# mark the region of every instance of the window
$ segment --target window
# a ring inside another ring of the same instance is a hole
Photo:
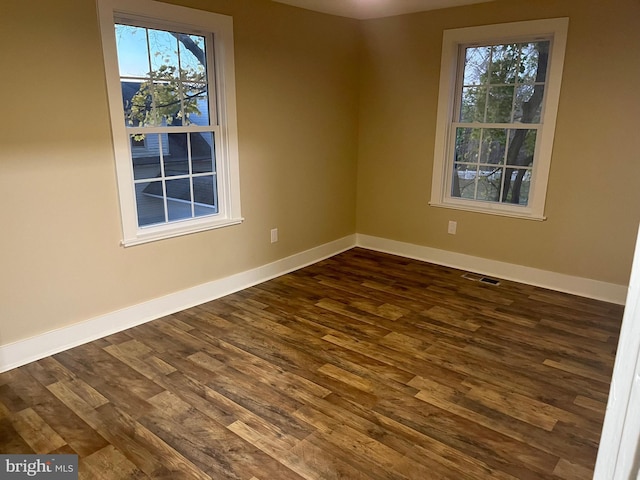
[[[553,19],[450,30],[444,32],[431,205],[540,220],[544,219],[544,208],[564,57],[568,19]]]
[[[135,0],[99,0],[100,15],[124,239],[125,246],[236,224],[242,221],[240,214],[237,135],[235,105],[232,22],[230,17],[160,3]]]

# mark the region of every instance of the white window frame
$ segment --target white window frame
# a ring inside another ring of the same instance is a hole
[[[116,168],[122,223],[123,236],[122,245],[129,246],[227,226],[241,223],[239,167],[236,106],[233,29],[232,17],[148,0],[98,0],[98,7]],[[122,18],[132,21],[138,21],[144,26],[213,36],[213,63],[207,67],[215,72],[215,92],[211,91],[211,102],[215,102],[217,110],[217,122],[211,117],[212,125],[216,125],[216,170],[218,178],[218,213],[214,215],[142,227],[138,226],[130,140],[125,124],[116,45],[115,23]]]
[[[544,211],[561,83],[564,62],[568,25],[568,18],[558,18],[444,30],[441,64],[431,197],[430,206],[458,209],[490,214],[537,220],[545,220]],[[528,205],[524,206],[505,203],[489,202],[453,197],[451,193],[453,170],[453,153],[455,132],[453,127],[459,70],[465,66],[459,60],[461,46],[498,44],[532,40],[538,38],[551,39],[551,43],[541,123],[536,139],[536,146]]]

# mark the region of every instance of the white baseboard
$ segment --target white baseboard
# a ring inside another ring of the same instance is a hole
[[[68,326],[9,344],[0,346],[0,373],[103,337],[227,295],[317,262],[357,246],[365,248],[514,281],[619,304],[625,304],[627,286],[614,284],[541,270],[392,240],[360,234],[354,234],[254,269],[171,294]]]
[[[100,338],[224,296],[263,282],[322,260],[347,250],[355,246],[355,235],[350,235],[345,237],[257,268],[174,293],[81,322],[9,344],[0,346],[0,373]]]
[[[624,305],[626,299],[628,287],[624,285],[620,285],[579,277],[513,264],[407,243],[357,233],[357,245],[364,248],[397,255],[463,270],[513,281],[617,304]]]

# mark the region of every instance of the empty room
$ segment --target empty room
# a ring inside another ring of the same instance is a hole
[[[635,479],[640,472],[640,420],[637,414],[640,337],[640,263],[634,256],[640,216],[640,120],[640,2],[633,0],[1,0],[0,7],[2,114],[0,118],[0,189],[3,193],[0,294],[0,478],[317,480],[346,479]]]

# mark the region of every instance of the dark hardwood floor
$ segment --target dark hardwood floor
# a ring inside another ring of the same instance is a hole
[[[623,307],[505,281],[497,287],[462,278],[461,271],[355,248],[330,259],[229,296],[49,357],[0,375],[0,453],[78,453],[81,479],[235,479],[258,480],[316,479],[589,479],[592,475],[608,392]]]

